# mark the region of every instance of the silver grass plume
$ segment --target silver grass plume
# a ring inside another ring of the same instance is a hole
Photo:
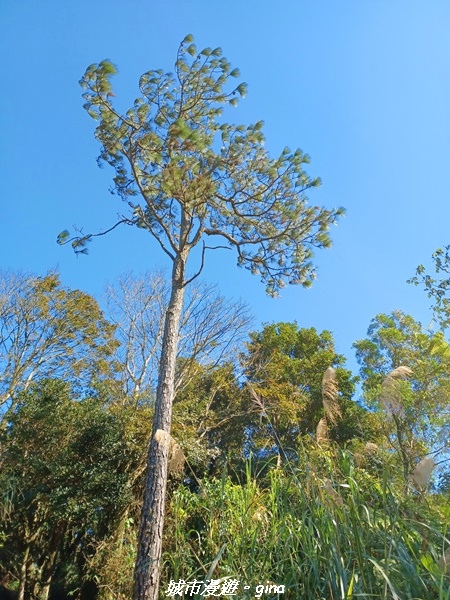
[[[322,394],[323,404],[327,419],[332,425],[336,425],[338,420],[343,417],[342,416],[338,398],[338,386],[335,368],[329,366],[325,372],[322,379]]]
[[[329,444],[329,432],[326,417],[322,417],[319,422],[316,429],[316,440],[318,444],[325,445]]]
[[[391,371],[388,375],[386,379],[390,378],[395,380],[396,379],[405,379],[411,376],[412,376],[413,372],[409,367],[404,366],[400,366],[395,369]]]
[[[438,565],[442,571],[443,570],[446,574],[450,574],[450,547],[448,547],[441,558],[438,562]]]
[[[255,511],[252,516],[252,520],[263,522],[267,523],[269,517],[267,509],[262,505],[258,505]]]
[[[180,475],[183,469],[185,461],[184,453],[179,445],[170,434],[160,429],[158,429],[155,434],[155,439],[159,445],[163,445],[168,453],[168,475]]]
[[[379,449],[378,445],[372,442],[367,442],[364,448],[364,452],[369,455],[373,455],[377,453]]]
[[[344,505],[343,499],[341,497],[335,490],[332,485],[330,480],[327,477],[324,481],[324,485],[323,488],[326,493],[326,498],[332,506],[337,507],[343,507]]]
[[[410,377],[414,373],[409,367],[403,366],[399,366],[387,375],[382,384],[382,391],[380,400],[388,412],[392,414],[398,414],[401,410],[401,395],[397,383],[400,380],[404,380]]]
[[[379,450],[379,446],[372,442],[367,442],[362,450],[362,451],[354,453],[355,464],[359,467],[361,466],[369,460],[375,459],[377,454]]]
[[[252,397],[252,401],[254,405],[260,412],[260,423],[262,419],[262,417],[266,414],[266,410],[263,399],[258,395],[251,384],[247,381],[246,380],[246,385],[249,390]]]
[[[426,457],[421,460],[416,466],[411,473],[410,479],[415,488],[419,491],[423,491],[428,485],[431,479],[432,474],[435,467],[435,463],[434,459],[430,457]]]

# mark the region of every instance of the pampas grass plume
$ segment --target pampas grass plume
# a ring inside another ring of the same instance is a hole
[[[326,494],[332,505],[339,507],[343,507],[344,503],[341,497],[334,489],[332,485],[330,480],[326,478],[324,481],[323,489],[325,490]]]
[[[381,402],[390,413],[397,413],[401,412],[400,394],[396,384],[398,380],[404,380],[411,376],[413,372],[409,367],[403,366],[399,366],[387,375],[382,384]]]
[[[421,460],[414,469],[411,474],[411,479],[413,484],[416,489],[420,491],[426,488],[430,482],[431,478],[435,465],[435,461],[430,457],[426,457]]]
[[[342,417],[341,411],[338,399],[338,386],[335,368],[329,366],[325,372],[322,379],[322,390],[323,404],[327,419],[332,425],[336,425],[338,420]]]
[[[372,455],[377,453],[379,448],[378,445],[372,442],[367,442],[364,448],[364,452],[367,454],[368,454]]]
[[[441,558],[438,563],[439,568],[447,574],[450,574],[450,547],[446,549],[446,550]]]
[[[316,429],[316,440],[318,444],[327,445],[329,442],[329,432],[326,417],[322,417],[319,422]]]

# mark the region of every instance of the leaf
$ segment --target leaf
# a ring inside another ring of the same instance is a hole
[[[189,35],[186,35],[182,42],[183,43],[189,43],[193,42],[194,38],[192,34],[187,34]]]
[[[104,71],[104,73],[111,75],[116,75],[118,71],[114,64],[110,61],[106,59],[99,63],[99,67]]]
[[[238,104],[238,99],[236,98],[232,98],[231,100],[230,98],[229,104],[234,107],[236,107]]]
[[[240,71],[237,67],[230,72],[230,76],[235,78],[240,76]]]
[[[190,44],[190,45],[186,50],[191,56],[195,56],[197,53],[196,46],[194,44]]]
[[[243,99],[246,96],[248,88],[247,84],[243,82],[236,88],[236,90],[240,95]]]
[[[60,245],[64,245],[69,237],[70,234],[68,230],[66,229],[67,230],[63,230],[57,237],[57,243]]]

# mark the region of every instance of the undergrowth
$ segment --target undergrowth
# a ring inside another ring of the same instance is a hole
[[[259,477],[249,462],[242,481],[236,483],[224,469],[223,478],[202,483],[199,491],[193,492],[181,486],[173,494],[168,516],[161,597],[166,599],[170,581],[239,580],[239,586],[235,598],[267,598],[334,600],[364,599],[423,600],[450,600],[449,578],[438,564],[449,543],[442,528],[442,520],[423,495],[398,491],[398,486],[390,486],[393,475],[385,464],[379,473],[355,466],[352,454],[344,450],[321,452],[322,460],[312,465],[306,457],[300,466],[285,465],[266,471]],[[188,593],[184,597],[206,597]]]

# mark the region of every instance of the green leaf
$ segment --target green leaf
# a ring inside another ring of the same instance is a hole
[[[87,111],[90,116],[95,120],[99,120],[99,115],[96,111],[95,109],[88,109]]]
[[[195,56],[197,53],[196,46],[194,44],[190,44],[190,45],[186,50],[191,56]]]
[[[238,104],[238,100],[237,98],[233,98],[229,100],[229,104],[234,107],[236,107]]]
[[[238,94],[239,94],[241,98],[245,98],[245,97],[247,94],[247,84],[245,83],[241,83],[237,86],[236,90]]]
[[[230,76],[233,77],[238,77],[240,76],[240,72],[238,68],[233,69],[230,73]]]
[[[117,73],[117,69],[113,63],[108,60],[104,60],[99,63],[99,67],[107,74],[112,75],[116,75]]]
[[[60,246],[61,245],[65,244],[70,234],[68,230],[66,229],[67,230],[63,230],[57,237],[57,242]]]
[[[183,43],[189,43],[193,42],[194,38],[192,34],[187,34],[189,35],[186,35],[182,42]]]

